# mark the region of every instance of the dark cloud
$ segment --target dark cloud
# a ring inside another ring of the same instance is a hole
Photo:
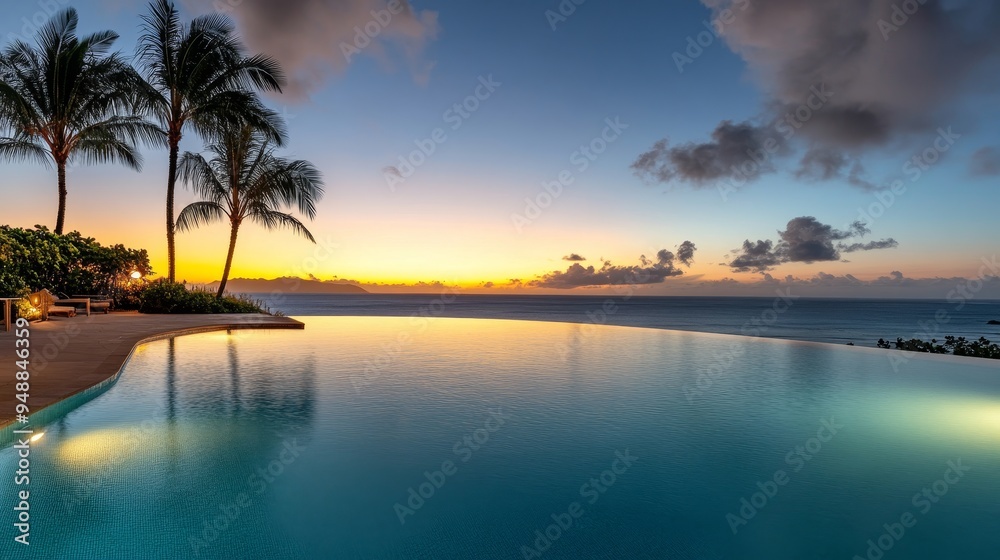
[[[218,0],[183,0],[185,4],[201,12],[223,9],[236,19],[249,48],[276,57],[290,77],[287,93],[294,97],[302,98],[323,85],[331,75],[341,72],[359,56],[372,56],[391,68],[399,58],[419,83],[425,83],[434,64],[423,57],[427,46],[439,33],[438,13],[428,10],[418,11],[406,0],[242,0],[230,8]]]
[[[631,166],[634,173],[646,181],[669,182],[673,180],[687,181],[703,187],[716,180],[742,174],[750,180],[774,169],[763,155],[757,158],[762,164],[750,157],[755,154],[766,154],[765,144],[770,137],[776,146],[777,141],[765,130],[747,122],[735,123],[724,121],[712,132],[712,141],[703,143],[690,143],[671,147],[666,139],[658,141],[649,151],[641,154]]]
[[[789,221],[785,231],[779,231],[780,241],[776,248],[791,262],[801,262],[810,263],[818,261],[827,261],[840,260],[840,255],[832,242],[848,239],[857,236],[862,236],[870,231],[861,223],[856,221],[847,231],[838,230],[829,225],[823,224],[812,217],[798,217]]]
[[[563,257],[562,256],[562,260],[576,262],[586,261],[587,259],[576,253],[572,253]]]
[[[727,265],[737,272],[762,271],[768,270],[783,262],[773,251],[773,242],[769,240],[758,240],[755,244],[749,240],[745,240],[743,246],[742,251],[736,250],[740,254]]]
[[[979,149],[972,155],[971,166],[971,171],[974,176],[1000,176],[1000,149],[990,146]]]
[[[898,246],[897,242],[892,238],[866,243],[845,243],[845,241],[868,234],[870,230],[861,222],[855,222],[845,230],[838,230],[829,225],[821,223],[813,217],[797,217],[789,221],[785,230],[778,232],[779,240],[776,245],[769,240],[753,242],[746,240],[742,248],[735,251],[737,255],[728,265],[736,272],[765,272],[782,263],[793,262],[813,263],[813,262],[841,261],[841,252],[852,252],[891,248]]]
[[[657,252],[655,260],[648,259],[645,255],[641,256],[639,265],[625,266],[617,266],[606,260],[600,268],[592,266],[585,267],[576,262],[563,271],[554,271],[528,283],[530,287],[564,289],[571,289],[581,287],[652,284],[662,283],[665,279],[685,274],[676,265],[677,257],[674,253],[664,249]],[[690,246],[693,252],[694,245],[686,241],[681,247]]]
[[[917,9],[911,14],[902,13],[899,0],[843,0],[835,2],[805,2],[798,0],[701,0],[718,18],[723,10],[732,8],[733,20],[724,26],[722,36],[729,48],[743,58],[765,96],[764,113],[752,123],[734,125],[724,120],[714,131],[710,142],[669,147],[665,139],[634,161],[633,170],[644,178],[661,182],[685,182],[697,187],[718,179],[745,182],[774,169],[774,159],[808,147],[809,152],[799,164],[806,176],[823,180],[841,178],[860,188],[872,188],[850,159],[878,148],[894,148],[924,139],[943,123],[974,116],[964,110],[966,98],[989,86],[1000,66],[1000,35],[994,31],[1000,21],[1000,8],[996,3],[979,0],[912,0]],[[776,132],[785,151],[775,151],[755,175],[735,172],[752,157],[747,154]]]
[[[865,179],[865,167],[858,159],[838,150],[827,148],[814,148],[807,151],[800,161],[798,170],[794,173],[797,179],[809,181],[827,181],[835,179],[840,179],[862,189],[871,191],[878,190],[878,186]]]
[[[679,246],[677,254],[677,260],[685,266],[689,266],[693,263],[694,254],[697,249],[694,243],[686,241]]]

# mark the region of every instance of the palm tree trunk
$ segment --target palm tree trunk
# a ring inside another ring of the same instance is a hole
[[[239,226],[238,223],[233,223],[231,229],[231,235],[227,259],[217,295],[220,299],[224,294],[230,272],[235,250]]]
[[[54,234],[62,235],[64,230],[65,214],[67,198],[66,175],[66,161],[57,161],[58,183],[58,191],[59,195],[58,212]]]
[[[170,144],[166,210],[166,219],[168,254],[168,278],[169,282],[175,282],[176,276],[175,245],[175,230],[174,209],[175,189],[179,148],[179,135],[171,134],[169,140]]]

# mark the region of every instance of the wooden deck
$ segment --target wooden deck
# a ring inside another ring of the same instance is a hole
[[[292,319],[261,314],[171,315],[144,315],[136,313],[114,313],[54,319],[30,325],[30,393],[28,404],[32,413],[89,388],[116,375],[137,345],[145,341],[198,332],[237,329],[303,329],[305,324]],[[0,331],[0,429],[15,420],[17,397],[15,373],[18,369],[15,363],[18,359],[15,353],[16,329],[6,332]]]

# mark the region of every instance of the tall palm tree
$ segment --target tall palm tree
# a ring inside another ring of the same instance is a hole
[[[0,122],[7,135],[0,138],[0,159],[32,159],[48,164],[54,163],[57,169],[59,202],[55,233],[62,234],[64,229],[67,197],[66,170],[69,162],[79,159],[87,163],[119,162],[139,171],[142,161],[134,145],[139,141],[162,145],[163,139],[159,129],[134,114],[138,88],[143,80],[119,54],[108,52],[119,35],[108,30],[83,37],[77,37],[78,14],[73,8],[56,13],[41,29],[34,46],[19,40],[12,43],[0,55]]]
[[[285,208],[297,208],[300,213],[312,219],[316,216],[316,204],[323,196],[323,181],[320,173],[309,161],[284,159],[274,155],[274,146],[265,133],[249,125],[226,125],[224,132],[207,148],[212,155],[209,161],[199,154],[186,152],[180,161],[179,172],[183,181],[205,200],[190,204],[178,215],[177,226],[180,231],[187,231],[209,223],[228,220],[230,227],[230,241],[225,265],[217,296],[221,297],[224,293],[231,269],[239,230],[244,221],[250,220],[269,230],[288,228],[315,243],[314,237],[302,223],[290,214],[280,211]]]
[[[149,113],[157,119],[166,132],[169,152],[166,211],[166,222],[168,253],[168,279],[173,282],[176,277],[174,198],[180,142],[188,125],[206,139],[225,121],[247,121],[264,131],[270,140],[280,145],[284,140],[283,126],[275,113],[265,108],[256,95],[255,90],[281,91],[284,77],[277,62],[265,55],[248,56],[229,18],[216,14],[198,17],[188,25],[182,24],[176,6],[169,0],[154,0],[150,5],[150,12],[142,17],[144,24],[137,51],[137,58],[151,87]]]

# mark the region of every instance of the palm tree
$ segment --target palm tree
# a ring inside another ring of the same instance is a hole
[[[188,25],[182,24],[176,6],[169,0],[154,0],[150,5],[150,13],[142,17],[144,24],[137,51],[137,58],[144,70],[146,80],[150,86],[149,112],[166,131],[169,154],[167,186],[166,221],[168,252],[168,279],[172,282],[176,279],[174,198],[180,142],[188,123],[204,138],[210,138],[224,120],[249,122],[264,131],[271,141],[280,145],[284,140],[284,129],[276,114],[263,106],[254,92],[258,90],[281,91],[284,78],[277,62],[266,56],[245,56],[245,49],[229,19],[217,14],[198,17]]]
[[[316,215],[316,202],[323,196],[323,181],[320,173],[309,161],[284,159],[274,155],[274,145],[263,131],[246,124],[226,126],[224,131],[214,143],[208,146],[213,158],[206,160],[202,155],[188,152],[183,155],[179,167],[180,178],[205,200],[190,204],[178,215],[177,226],[180,231],[186,231],[218,221],[228,220],[230,227],[230,241],[225,265],[217,296],[221,297],[224,293],[231,269],[239,230],[244,221],[250,220],[269,230],[288,228],[315,243],[315,239],[302,223],[290,214],[282,212],[283,208],[294,208],[312,220]]]
[[[54,163],[57,169],[59,202],[55,233],[62,234],[64,229],[67,197],[66,173],[67,165],[78,158],[87,163],[119,162],[139,171],[142,160],[134,144],[139,141],[162,145],[163,139],[159,129],[134,114],[137,88],[143,80],[118,53],[107,54],[118,35],[108,30],[77,38],[78,15],[74,9],[67,9],[53,16],[40,30],[35,47],[19,40],[12,43],[0,55],[0,124],[9,134],[0,138],[0,159],[33,159],[47,165]]]

